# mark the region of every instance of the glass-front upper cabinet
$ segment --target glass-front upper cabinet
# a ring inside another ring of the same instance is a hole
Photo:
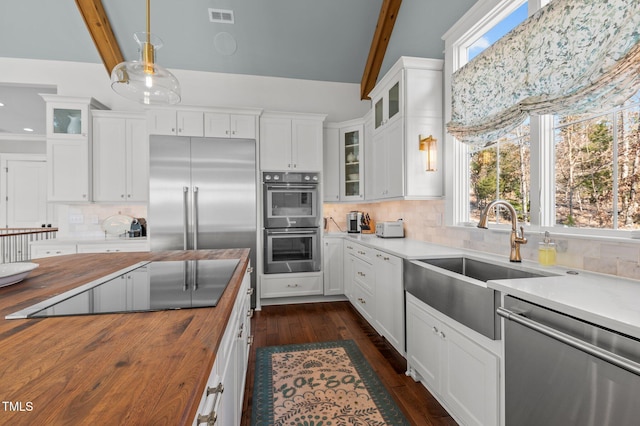
[[[387,124],[395,118],[399,117],[401,110],[401,80],[400,82],[401,73],[398,73],[385,89],[380,93],[379,98],[373,100],[374,106],[374,129],[377,129]]]
[[[89,133],[91,117],[89,113],[90,109],[107,109],[104,105],[91,98],[80,98],[55,95],[40,95],[46,100],[46,113],[47,137],[82,138],[86,138]]]
[[[359,200],[364,199],[364,171],[363,138],[363,124],[341,128],[340,133],[341,148],[340,157],[341,168],[340,172],[341,188],[341,200]]]

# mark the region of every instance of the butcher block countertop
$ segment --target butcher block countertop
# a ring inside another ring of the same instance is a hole
[[[38,259],[39,266],[23,282],[0,289],[0,401],[0,424],[81,425],[91,424],[172,425],[190,424],[193,420],[218,348],[249,261],[249,249],[178,251],[135,253],[80,254]],[[203,308],[137,313],[96,315],[34,319],[6,320],[4,316],[141,261],[209,259],[241,258],[229,284],[215,308]]]

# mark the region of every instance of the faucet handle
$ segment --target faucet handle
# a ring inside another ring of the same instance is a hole
[[[523,226],[520,226],[520,236],[516,235],[516,239],[519,244],[525,244],[527,243],[527,239],[524,236],[524,231]]]

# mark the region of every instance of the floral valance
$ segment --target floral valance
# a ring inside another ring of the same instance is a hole
[[[452,79],[452,120],[447,124],[448,132],[465,143],[484,146],[518,126],[531,114],[574,114],[606,108],[622,103],[640,89],[640,0],[553,0],[548,4],[455,73]]]

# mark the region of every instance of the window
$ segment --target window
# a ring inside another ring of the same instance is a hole
[[[467,61],[472,59],[505,35],[519,24],[527,18],[528,4],[525,2],[506,17],[500,21],[488,31],[481,36],[475,39],[471,45],[467,47]]]
[[[537,116],[486,148],[472,153],[467,145],[454,142],[449,134],[451,145],[447,154],[454,158],[452,172],[447,182],[447,192],[453,195],[447,199],[447,210],[453,214],[447,222],[454,225],[478,221],[481,209],[494,199],[501,198],[513,204],[521,221],[540,229],[558,227],[565,233],[621,236],[623,232],[640,229],[640,127],[640,92],[622,106],[609,111],[577,116]],[[498,39],[492,40],[491,32],[520,16],[527,6],[531,12],[545,5],[548,0],[530,0],[525,4],[518,0],[480,0],[444,37],[449,72],[454,72],[481,51],[478,46],[486,47]],[[498,214],[495,222],[506,223],[507,215]],[[445,84],[450,76],[445,75]]]
[[[640,99],[638,94],[622,107],[606,113],[595,116],[577,116],[555,117],[555,187],[556,225],[565,227],[632,230],[640,228],[640,197],[637,193],[640,184]]]
[[[510,202],[518,213],[519,222],[530,223],[530,204],[529,199],[530,177],[530,150],[529,123],[528,121],[488,148],[470,154],[469,167],[470,200],[469,211],[471,221],[478,221],[482,210],[492,201],[496,199],[503,199]],[[497,215],[496,222],[501,222],[501,215]]]

